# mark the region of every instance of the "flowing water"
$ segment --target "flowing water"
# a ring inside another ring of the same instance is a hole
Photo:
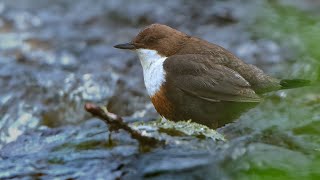
[[[139,151],[138,143],[122,131],[112,134],[113,144],[108,143],[108,132],[105,124],[86,113],[83,108],[85,101],[108,105],[109,110],[132,120],[142,120],[157,119],[158,117],[150,102],[143,84],[142,69],[135,54],[114,49],[113,45],[129,41],[146,25],[156,22],[166,24],[188,33],[218,44],[230,50],[247,62],[255,64],[273,76],[281,78],[301,78],[310,79],[316,82],[320,80],[320,15],[319,11],[320,3],[311,0],[303,1],[274,0],[254,1],[241,0],[215,1],[145,1],[113,0],[107,1],[73,0],[1,0],[0,5],[0,179],[118,179],[276,179],[320,179],[320,104],[319,85],[303,88],[276,92],[265,95],[265,100],[256,108],[246,113],[236,122],[217,130],[226,136],[228,142],[217,142],[212,139],[194,136],[165,134],[154,134],[157,138],[164,137],[168,143],[164,146],[145,152]]]

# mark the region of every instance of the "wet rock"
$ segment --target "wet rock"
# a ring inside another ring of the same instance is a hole
[[[121,131],[112,135],[113,144],[108,143],[108,132],[105,125],[101,121],[95,120],[91,120],[80,126],[68,126],[52,129],[44,127],[38,130],[26,133],[15,141],[7,144],[0,150],[0,156],[1,160],[0,169],[0,179],[10,178],[29,177],[39,176],[42,178],[52,178],[57,177],[65,179],[68,178],[95,178],[102,177],[119,178],[125,175],[127,177],[150,176],[159,172],[165,173],[169,172],[182,171],[191,168],[204,166],[210,162],[207,158],[209,150],[200,150],[204,147],[213,148],[216,143],[211,138],[198,141],[186,136],[178,140],[168,136],[163,136],[168,143],[167,147],[171,150],[161,148],[150,152],[141,159],[136,157],[141,156],[137,147],[138,143],[130,138],[126,132]],[[177,166],[174,164],[180,161],[181,165]],[[179,146],[180,151],[176,151]],[[189,160],[194,162],[190,164]],[[151,130],[149,133],[154,134]]]
[[[299,9],[306,11],[310,11],[316,14],[318,14],[320,13],[316,10],[320,7],[320,3],[319,1],[311,0],[307,0],[302,3],[301,1],[295,0],[281,0],[282,1],[279,1],[285,5],[293,6]]]
[[[134,140],[133,141],[124,134],[113,136],[114,141],[119,142],[116,147],[108,145],[106,127],[102,122],[96,120],[94,121],[89,121],[85,124],[81,126],[68,126],[56,129],[44,129],[31,132],[19,137],[16,142],[9,143],[0,150],[0,157],[2,162],[0,166],[0,179],[13,178],[33,178],[37,177],[42,178],[61,178],[65,179],[70,178],[85,178],[85,177],[97,179],[98,178],[108,178],[112,179],[119,178],[127,170],[123,170],[119,167],[129,163],[134,158],[133,156],[137,151]],[[82,130],[87,128],[87,132]]]
[[[94,120],[83,110],[83,104],[88,101],[107,105],[110,111],[125,116],[128,121],[152,120],[159,118],[150,102],[144,87],[141,67],[137,58],[133,53],[119,51],[113,48],[114,44],[130,41],[144,25],[156,22],[170,25],[192,35],[200,37],[225,47],[247,62],[255,64],[272,75],[289,78],[295,77],[316,79],[318,75],[314,69],[318,66],[315,56],[318,51],[307,49],[316,45],[317,40],[304,44],[307,38],[317,39],[311,34],[317,31],[316,22],[302,16],[301,13],[318,14],[316,1],[299,2],[282,0],[279,6],[278,2],[237,0],[233,1],[157,1],[147,2],[143,0],[133,1],[122,0],[114,1],[97,0],[93,4],[91,0],[70,1],[60,0],[53,1],[45,0],[0,1],[0,179],[11,178],[48,179],[52,178],[65,179],[69,178],[80,179],[134,179],[231,179],[245,177],[269,177],[270,173],[283,178],[312,178],[319,177],[318,134],[319,108],[317,87],[282,91],[266,95],[267,99],[256,108],[243,115],[238,121],[222,128],[218,131],[226,136],[227,143],[217,143],[208,138],[194,136],[164,128],[153,134],[157,137],[167,139],[167,145],[144,154],[138,151],[138,143],[133,140],[123,131],[112,135],[114,144],[108,144],[107,137],[106,126],[101,122]],[[281,6],[290,15],[284,16],[274,7]],[[303,27],[295,36],[286,31]],[[293,5],[289,9],[295,8],[292,15],[286,8],[287,3]],[[293,21],[280,21],[299,14]],[[298,23],[279,30],[279,26]],[[307,167],[311,173],[301,172]]]

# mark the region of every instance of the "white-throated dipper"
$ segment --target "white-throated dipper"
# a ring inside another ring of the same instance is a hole
[[[195,37],[190,36],[165,25],[159,24],[151,24],[144,29],[129,43],[121,44],[114,46],[115,48],[132,50],[138,53],[139,58],[143,68],[144,80],[145,86],[155,108],[159,114],[167,119],[175,121],[192,119],[192,121],[206,125],[212,128],[220,127],[232,121],[240,116],[244,112],[253,107],[262,100],[260,94],[276,90],[293,88],[305,86],[311,83],[307,80],[298,79],[288,80],[281,80],[271,77],[255,66],[244,62],[227,50],[217,45]]]

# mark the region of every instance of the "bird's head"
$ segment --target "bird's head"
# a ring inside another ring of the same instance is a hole
[[[153,24],[148,26],[139,33],[132,41],[128,43],[120,44],[114,46],[115,48],[133,50],[137,52],[138,54],[147,50],[155,51],[158,54],[163,57],[168,57],[174,54],[181,48],[185,41],[188,37],[186,34],[176,30],[168,26],[160,24]]]

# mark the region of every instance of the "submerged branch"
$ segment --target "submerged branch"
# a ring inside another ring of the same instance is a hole
[[[122,117],[119,116],[115,114],[108,112],[108,110],[103,106],[98,106],[94,104],[90,103],[86,103],[84,107],[86,111],[97,117],[103,121],[109,126],[109,130],[112,131],[116,131],[122,129],[129,133],[134,140],[135,138],[144,149],[148,147],[154,147],[165,144],[164,143],[164,142],[152,137],[145,136],[133,129],[126,123],[123,121]]]

